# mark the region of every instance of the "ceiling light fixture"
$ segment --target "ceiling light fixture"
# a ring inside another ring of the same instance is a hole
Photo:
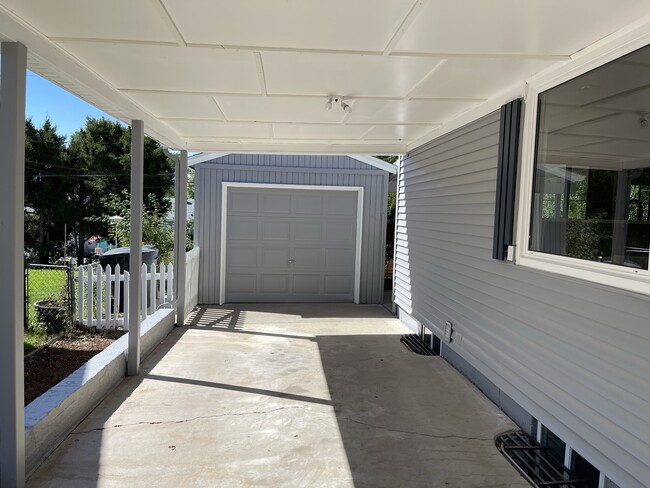
[[[329,95],[325,107],[326,110],[331,110],[334,104],[340,104],[342,110],[346,113],[351,113],[351,106],[344,101],[344,97],[332,95]]]

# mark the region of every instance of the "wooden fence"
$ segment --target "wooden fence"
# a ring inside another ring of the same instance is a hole
[[[76,272],[77,302],[75,314],[75,321],[87,327],[95,327],[101,329],[114,329],[120,325],[128,331],[129,291],[129,272],[120,270],[119,264],[113,270],[109,264],[104,271],[99,264],[92,264],[78,267]],[[173,264],[156,266],[154,263],[149,269],[144,263],[140,273],[142,288],[142,320],[152,314],[160,307],[172,304],[174,299],[173,288]]]

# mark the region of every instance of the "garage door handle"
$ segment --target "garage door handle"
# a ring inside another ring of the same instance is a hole
[[[295,259],[290,259],[286,262],[289,264],[291,264],[295,263]]]

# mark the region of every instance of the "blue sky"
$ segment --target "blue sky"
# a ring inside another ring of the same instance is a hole
[[[26,117],[31,119],[37,127],[41,127],[47,116],[58,127],[58,134],[70,136],[78,129],[84,126],[87,116],[99,118],[103,117],[116,120],[105,113],[72,94],[30,71],[27,75],[26,104]]]

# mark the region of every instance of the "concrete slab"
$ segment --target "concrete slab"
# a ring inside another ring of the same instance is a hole
[[[28,480],[29,487],[197,486],[342,487],[529,487],[496,449],[493,440],[498,433],[515,427],[512,422],[443,359],[418,356],[405,350],[398,338],[408,330],[381,306],[329,305],[258,305],[254,306],[202,308],[190,318],[188,327],[176,329],[143,364],[141,376],[126,379],[68,438]]]

